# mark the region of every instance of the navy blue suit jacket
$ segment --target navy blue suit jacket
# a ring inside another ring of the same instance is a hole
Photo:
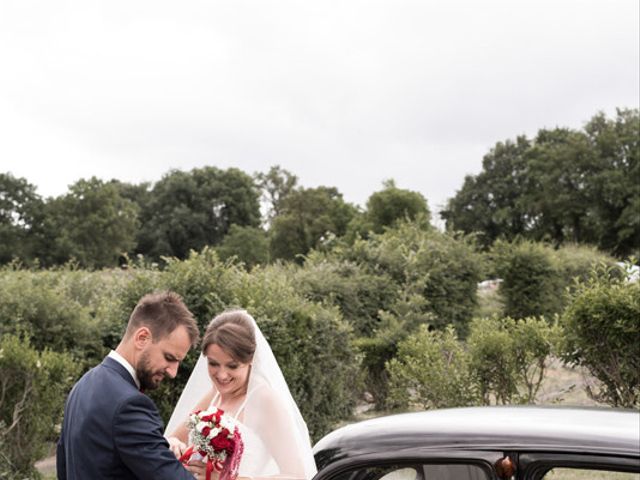
[[[102,363],[89,371],[76,383],[66,402],[61,434],[57,447],[57,475],[59,480],[144,479],[165,480],[194,480],[193,476],[184,468],[169,449],[167,441],[163,436],[163,424],[153,401],[139,391],[129,372],[114,359],[107,357]]]

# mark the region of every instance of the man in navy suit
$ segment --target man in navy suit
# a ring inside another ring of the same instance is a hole
[[[184,467],[169,449],[163,434],[163,425],[154,402],[141,391],[157,388],[166,376],[175,377],[179,364],[198,341],[198,328],[193,316],[177,294],[169,292],[145,295],[132,312],[124,336],[115,351],[111,351],[102,363],[85,374],[75,385],[66,402],[61,434],[57,447],[57,476],[59,480],[86,480],[117,479],[192,480],[203,473],[202,464]]]

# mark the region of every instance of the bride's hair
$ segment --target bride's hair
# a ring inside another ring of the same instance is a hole
[[[251,363],[256,347],[255,333],[251,319],[245,310],[230,310],[222,313],[214,318],[209,324],[205,332],[202,343],[202,353],[205,354],[207,349],[210,345],[216,344],[237,361],[244,363]]]

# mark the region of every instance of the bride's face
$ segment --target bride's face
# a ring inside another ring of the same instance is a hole
[[[219,346],[216,344],[212,344],[207,347],[205,354],[208,360],[208,369],[209,375],[214,385],[221,395],[233,395],[246,393],[248,378],[251,364],[238,362]]]

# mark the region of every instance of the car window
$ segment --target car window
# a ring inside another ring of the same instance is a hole
[[[477,465],[469,464],[449,464],[440,463],[436,464],[431,464],[380,466],[373,466],[361,467],[345,472],[334,480],[489,480],[489,476],[486,471]]]
[[[640,480],[640,473],[617,472],[600,470],[570,468],[552,468],[543,478],[547,480],[629,480]]]
[[[378,480],[419,480],[419,471],[412,467],[410,468],[400,468],[391,471],[381,476]]]

